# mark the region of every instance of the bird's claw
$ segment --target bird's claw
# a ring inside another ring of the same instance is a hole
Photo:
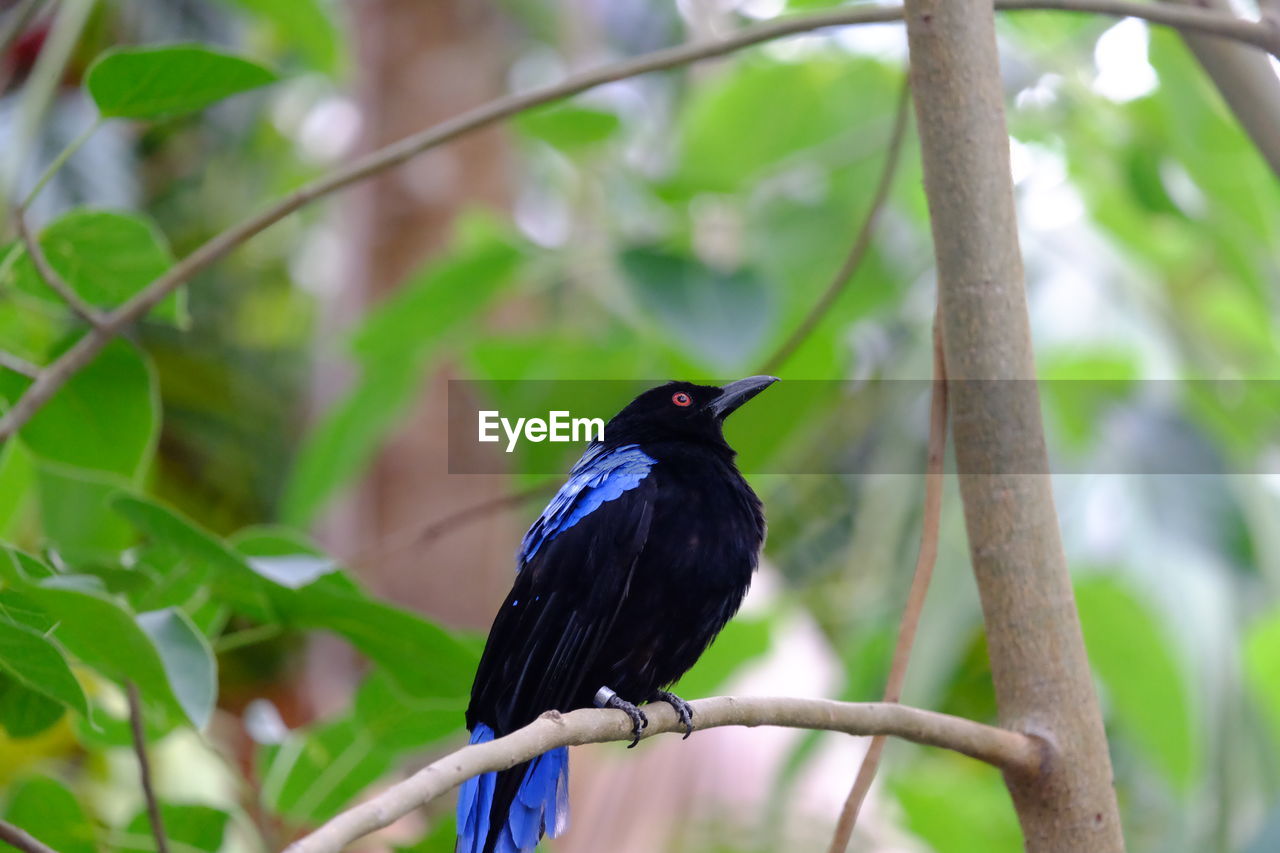
[[[687,739],[694,732],[693,715],[693,708],[689,703],[674,694],[667,691],[657,691],[656,700],[670,704],[676,712],[685,729],[685,733],[683,739]]]
[[[601,687],[595,697],[594,704],[601,708],[611,708],[623,711],[631,719],[633,740],[627,747],[632,748],[636,746],[641,738],[641,734],[648,724],[647,716],[635,705],[621,698],[611,689],[607,687]]]

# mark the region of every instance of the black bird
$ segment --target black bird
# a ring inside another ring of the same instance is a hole
[[[674,706],[689,734],[694,728],[690,706],[664,689],[688,671],[743,602],[766,531],[761,503],[738,471],[721,427],[726,417],[777,380],[769,376],[755,376],[718,387],[676,381],[641,393],[606,425],[602,441],[591,444],[571,470],[569,478],[523,538],[514,585],[494,620],[472,689],[466,720],[474,744],[518,730],[549,710],[567,711],[593,705],[621,709],[632,719],[635,744],[648,721],[637,704],[661,700]],[[528,853],[546,833],[557,837],[567,826],[568,751],[560,747],[507,771],[487,773],[463,783],[459,796],[457,853]]]

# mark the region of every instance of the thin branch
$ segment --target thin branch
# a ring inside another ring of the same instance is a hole
[[[45,844],[22,829],[4,820],[0,820],[0,840],[25,853],[58,853],[55,849]]]
[[[6,352],[0,351],[0,368],[4,368],[27,377],[34,378],[40,373],[40,367],[16,355]]]
[[[358,550],[346,558],[352,562],[370,559],[380,559],[406,548],[427,548],[437,540],[470,524],[496,514],[518,507],[531,500],[552,494],[557,487],[558,483],[547,481],[523,489],[512,491],[462,508],[426,525],[397,530],[377,542]]]
[[[952,749],[1016,774],[1037,775],[1043,765],[1045,744],[1029,736],[952,716],[890,703],[846,703],[822,699],[756,697],[719,697],[692,702],[699,730],[734,725],[754,727],[765,725],[843,732],[854,735],[886,734],[929,745]],[[369,800],[342,813],[312,833],[288,846],[287,853],[335,853],[355,840],[384,827],[477,774],[506,769],[560,746],[631,740],[631,724],[624,714],[611,710],[585,709],[565,714],[550,711],[519,731],[487,743],[467,746],[436,761]],[[650,722],[643,737],[684,730],[671,706],[658,702],[645,708]]]
[[[825,291],[798,326],[758,371],[764,374],[773,374],[788,361],[817,327],[855,276],[870,247],[876,224],[888,198],[904,145],[909,118],[910,90],[909,79],[904,75],[882,171],[870,205],[849,253]]]
[[[897,641],[883,697],[884,702],[900,702],[908,663],[928,589],[937,560],[947,431],[947,388],[940,319],[935,318],[932,338],[933,358],[933,373],[926,474],[920,545],[912,584],[900,623]],[[872,741],[844,805],[828,853],[844,853],[848,846],[861,809],[876,774],[886,741],[885,735],[877,735]]]
[[[40,279],[63,299],[73,311],[92,326],[97,327],[104,324],[104,315],[95,307],[84,300],[75,290],[52,266],[39,243],[27,226],[24,209],[20,208],[14,213],[14,221],[20,239]]]
[[[168,853],[168,844],[159,804],[155,794],[152,781],[150,764],[146,748],[144,724],[141,703],[137,687],[133,682],[128,682],[127,688],[130,722],[134,749],[140,770],[140,777],[150,823],[155,840],[158,853]]]
[[[360,181],[400,165],[426,151],[537,106],[555,102],[607,83],[725,55],[762,42],[825,28],[898,21],[904,13],[898,6],[860,6],[786,18],[750,27],[724,39],[669,48],[566,78],[557,84],[499,98],[387,146],[294,191],[261,212],[217,234],[125,303],[103,317],[102,323],[50,365],[0,420],[0,441],[12,436],[74,373],[92,361],[110,337],[137,320],[180,285],[268,227],[311,202]],[[1139,18],[1181,29],[1234,39],[1280,56],[1280,31],[1264,24],[1192,8],[1158,6],[1124,0],[997,0],[996,7],[1003,10],[1049,9]]]

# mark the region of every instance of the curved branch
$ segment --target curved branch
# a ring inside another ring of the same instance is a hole
[[[859,6],[788,18],[746,28],[724,39],[669,48],[566,78],[557,84],[499,98],[387,146],[294,191],[257,214],[211,238],[121,306],[102,316],[101,323],[41,372],[39,376],[0,421],[0,442],[13,435],[73,374],[91,362],[110,338],[143,316],[172,291],[258,233],[315,200],[404,163],[423,152],[537,106],[552,103],[605,84],[659,70],[665,70],[724,55],[762,42],[825,28],[898,21],[903,17],[901,6]],[[1237,40],[1280,56],[1280,32],[1268,25],[1193,8],[1157,6],[1125,0],[996,0],[996,8],[1003,10],[1047,9],[1139,18],[1180,29]]]
[[[71,309],[91,326],[101,325],[103,317],[98,309],[81,298],[79,294],[53,267],[39,242],[31,232],[26,222],[24,209],[19,207],[15,213],[14,218],[16,229],[21,242],[40,280],[63,299]]]
[[[736,725],[752,727],[765,725],[841,732],[854,735],[892,735],[921,744],[937,746],[960,752],[1019,776],[1037,776],[1044,763],[1044,743],[1026,735],[961,718],[892,703],[847,703],[830,700],[781,697],[718,697],[691,702],[699,729]],[[565,714],[550,712],[514,733],[487,743],[466,746],[440,759],[365,802],[338,815],[318,829],[288,846],[285,853],[335,853],[356,839],[387,826],[419,806],[442,795],[472,776],[510,768],[560,746],[632,740],[631,723],[625,715],[615,710],[584,709]],[[662,702],[645,707],[650,722],[642,737],[685,730],[671,707]]]
[[[881,174],[870,205],[851,249],[827,288],[796,328],[759,370],[763,374],[775,374],[781,366],[787,362],[817,327],[856,274],[871,244],[872,237],[881,212],[886,204],[904,145],[910,110],[910,80],[904,76]]]

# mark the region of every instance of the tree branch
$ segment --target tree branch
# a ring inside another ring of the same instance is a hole
[[[826,28],[902,20],[902,8],[894,6],[860,6],[786,18],[746,28],[727,38],[665,49],[566,78],[560,83],[497,99],[385,147],[292,192],[264,210],[213,237],[118,308],[103,316],[100,324],[48,366],[0,420],[0,442],[13,435],[76,372],[91,362],[110,338],[146,314],[169,293],[255,235],[309,203],[352,184],[395,167],[428,150],[532,108],[558,101],[607,83],[720,56],[766,41]],[[1125,0],[997,0],[996,7],[1005,10],[1049,9],[1142,18],[1152,22],[1240,41],[1280,56],[1280,32],[1268,25],[1192,8],[1157,6]]]
[[[880,214],[886,204],[904,145],[910,112],[910,80],[904,77],[882,171],[870,205],[849,253],[827,288],[798,326],[758,371],[764,374],[773,374],[789,360],[816,328],[854,277],[871,245],[871,239]]]
[[[24,830],[4,820],[0,820],[0,840],[25,853],[59,853],[55,849],[45,844]]]
[[[96,327],[103,324],[103,314],[95,307],[84,301],[75,290],[52,266],[39,243],[27,226],[24,209],[20,207],[14,213],[15,226],[20,239],[40,279],[63,299],[75,313],[92,326]]]
[[[1280,77],[1266,57],[1228,41],[1206,37],[1190,31],[1182,31],[1183,39],[1221,95],[1229,108],[1276,176],[1280,178]],[[1175,7],[1202,9],[1212,14],[1231,14],[1230,0],[1163,0]],[[1280,20],[1275,17],[1276,9],[1259,2],[1264,26],[1280,38]]]
[[[935,256],[954,448],[972,566],[981,601],[994,688],[1002,726],[1041,735],[1052,746],[1045,772],[1031,779],[1005,774],[1029,853],[1121,853],[1124,847],[1104,725],[1084,644],[1053,500],[1017,229],[995,23],[990,0],[907,0],[907,29],[913,91]]]
[[[152,781],[150,764],[146,748],[145,733],[142,708],[137,686],[131,681],[126,684],[133,745],[139,767],[141,784],[143,791],[149,819],[158,853],[168,853],[169,849],[158,800],[155,794]]]
[[[692,702],[699,730],[724,726],[778,726],[842,732],[855,735],[885,734],[957,751],[1016,774],[1037,775],[1043,762],[1042,744],[1032,737],[957,717],[890,703],[846,703],[822,699],[751,697],[719,697]],[[469,778],[485,772],[507,769],[560,746],[631,740],[631,723],[625,715],[613,710],[585,709],[565,714],[549,712],[519,731],[487,743],[467,746],[440,759],[369,800],[342,813],[312,833],[288,846],[287,853],[335,853],[351,842],[388,825],[423,804],[437,798]],[[684,730],[673,709],[662,702],[645,707],[650,722],[643,737]]]
[[[883,696],[883,702],[900,702],[908,663],[937,558],[939,537],[947,430],[948,395],[940,318],[936,316],[932,335],[933,373],[925,487],[920,544],[911,587],[900,623],[898,636]],[[856,776],[837,823],[829,853],[842,853],[847,849],[862,806],[877,772],[887,737],[878,734],[872,741]]]
[[[19,356],[6,352],[0,351],[0,368],[4,368],[27,377],[34,378],[39,375],[40,370],[39,366],[27,361]]]

